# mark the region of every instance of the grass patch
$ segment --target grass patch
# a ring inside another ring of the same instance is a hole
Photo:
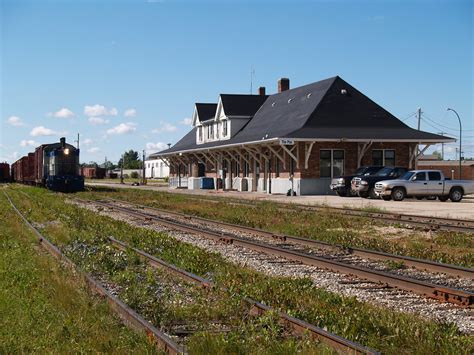
[[[122,325],[109,308],[105,302],[87,292],[87,286],[76,276],[37,246],[36,239],[11,208],[4,195],[0,193],[0,219],[2,223],[0,230],[0,353],[122,353],[154,353],[155,349],[144,336],[134,332]],[[25,205],[30,204],[25,199]]]
[[[279,277],[271,277],[246,268],[238,267],[225,261],[217,254],[204,251],[188,244],[178,242],[164,233],[159,233],[129,225],[64,203],[62,195],[50,193],[44,190],[21,188],[27,191],[36,207],[30,210],[29,217],[34,220],[42,215],[48,215],[50,219],[57,219],[63,230],[69,230],[71,240],[63,242],[68,246],[80,237],[85,240],[112,235],[169,262],[192,272],[211,279],[236,293],[256,299],[320,327],[344,337],[387,353],[441,353],[445,354],[458,353],[469,353],[472,349],[472,337],[464,335],[453,325],[430,322],[413,315],[408,315],[372,306],[354,299],[333,294],[317,288],[309,279],[294,279]],[[202,332],[194,337],[191,342],[197,351],[203,346],[212,349],[221,349],[228,341],[230,349],[236,345],[230,338],[222,335],[212,337]],[[181,200],[185,208],[192,210],[198,208],[196,204],[189,205],[185,197],[178,195],[176,199],[168,194],[160,203],[170,204],[169,198]],[[257,340],[252,337],[247,338],[248,327],[244,327],[240,334],[238,343],[246,339],[248,344]],[[239,209],[240,218],[249,218],[249,223],[253,223],[252,216]],[[20,193],[15,193],[17,201],[24,209],[23,200]],[[278,342],[275,347],[283,349],[291,344]],[[271,203],[264,208],[275,208]],[[218,211],[220,206],[214,203]],[[49,206],[46,210],[40,206]]]

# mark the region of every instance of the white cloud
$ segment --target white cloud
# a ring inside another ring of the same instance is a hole
[[[181,121],[180,122],[181,124],[186,125],[191,125],[192,123],[192,118],[185,118]]]
[[[64,107],[62,108],[56,112],[52,113],[52,116],[58,118],[70,118],[74,116],[74,113],[70,110],[67,108]]]
[[[8,162],[12,163],[18,159],[19,155],[20,154],[16,151],[10,154],[0,156],[0,162]]]
[[[177,129],[177,127],[169,123],[165,122],[161,122],[161,126],[158,128],[152,130],[152,133],[168,133],[175,132]]]
[[[87,139],[84,139],[81,143],[87,146],[93,143],[93,140],[89,138],[85,138]]]
[[[109,120],[101,118],[102,117],[89,117],[88,121],[93,125],[99,125],[108,124],[109,122]]]
[[[20,146],[24,147],[31,146],[36,146],[39,144],[37,143],[33,140],[21,140],[20,145]]]
[[[10,116],[7,120],[8,123],[13,126],[23,126],[25,125],[23,121],[19,117],[15,116]]]
[[[150,153],[161,151],[168,148],[167,144],[162,142],[152,143],[154,142],[150,142],[146,144],[146,150],[149,154]]]
[[[136,109],[132,108],[129,108],[131,109],[127,109],[124,113],[124,116],[127,117],[135,117],[137,113]]]
[[[107,135],[112,135],[117,134],[115,135],[127,134],[136,131],[136,124],[132,122],[128,122],[126,123],[121,123],[118,125],[112,128],[107,130]]]
[[[51,129],[47,128],[43,126],[37,126],[32,129],[30,133],[31,136],[45,136],[60,135],[65,134],[68,132],[63,132],[55,131]]]
[[[100,152],[100,148],[96,147],[92,147],[88,149],[87,148],[87,152],[94,154],[94,153],[98,153]]]
[[[84,108],[84,114],[89,117],[108,116],[115,116],[119,113],[117,109],[113,107],[109,109],[102,105],[96,104],[91,106],[87,105]]]

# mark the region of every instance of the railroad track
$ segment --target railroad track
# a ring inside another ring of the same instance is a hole
[[[33,231],[41,246],[53,256],[81,275],[86,281],[91,290],[105,298],[113,310],[117,313],[124,323],[134,328],[145,332],[149,338],[154,342],[160,352],[171,354],[186,354],[185,348],[177,343],[166,334],[158,329],[108,291],[96,280],[78,268],[72,260],[62,253],[60,249],[41,234],[26,218],[17,208],[6,192],[4,192],[11,206],[29,228]],[[293,334],[300,336],[309,334],[311,338],[322,342],[342,354],[366,354],[372,355],[381,354],[377,351],[331,333],[297,318],[288,315],[282,312],[278,312],[280,323],[292,330]],[[186,271],[142,251],[112,237],[108,237],[113,246],[123,250],[132,250],[154,267],[165,269],[173,274],[193,283],[207,288],[216,287],[211,281]],[[272,308],[245,296],[244,300],[252,306],[251,314],[258,316],[274,310]]]
[[[244,238],[238,237],[229,233],[219,232],[169,220],[153,214],[121,206],[112,205],[111,203],[102,201],[88,201],[82,200],[83,203],[95,204],[107,208],[111,208],[126,214],[150,221],[154,221],[169,228],[193,234],[197,234],[216,241],[241,246],[256,251],[313,266],[349,275],[372,282],[393,287],[434,299],[455,304],[464,307],[471,307],[474,302],[474,294],[466,291],[448,287],[444,287],[427,282],[371,269],[304,253],[249,240]],[[472,277],[472,270],[458,270],[458,272],[468,272]],[[415,260],[418,265],[423,261]]]
[[[377,211],[377,212],[345,207],[344,208],[338,207],[305,205],[296,203],[287,203],[275,202],[280,210],[287,212],[289,210],[297,210],[315,212],[319,212],[324,211],[329,212],[333,212],[349,216],[367,218],[381,221],[386,223],[407,225],[419,228],[435,231],[440,230],[467,233],[474,233],[474,220],[457,219],[438,217],[404,214],[389,212]],[[255,201],[249,201],[244,199],[226,198],[225,204],[248,206],[255,207]],[[186,194],[187,198],[198,200],[204,200],[217,203],[222,202],[221,198],[210,198],[206,196],[201,199]],[[261,203],[260,199],[257,203]]]
[[[345,247],[313,239],[306,238],[287,235],[271,232],[260,229],[218,221],[187,214],[136,204],[129,203],[125,201],[110,199],[106,199],[112,203],[128,204],[132,207],[140,209],[147,209],[161,213],[186,219],[190,219],[219,227],[227,227],[232,230],[247,233],[278,240],[289,242],[307,247],[313,247],[325,249],[331,251],[342,251],[348,254],[353,255],[372,260],[390,261],[398,263],[403,263],[403,265],[425,271],[445,274],[453,276],[474,279],[474,269],[453,265],[424,260],[411,257],[392,254],[360,248]]]
[[[54,257],[63,262],[71,269],[78,273],[84,279],[91,290],[100,296],[105,298],[107,302],[117,315],[122,319],[123,323],[135,329],[145,332],[149,339],[154,342],[159,351],[172,355],[185,353],[184,348],[178,344],[167,335],[159,330],[128,306],[113,295],[96,280],[86,273],[81,270],[65,255],[61,251],[61,250],[46,238],[35,228],[17,208],[6,192],[4,193],[13,209],[21,218],[28,227],[32,230],[40,245],[49,253]]]
[[[314,339],[322,342],[341,353],[366,354],[379,354],[376,351],[338,336],[306,322],[302,320],[292,317],[282,312],[278,312],[280,323],[286,326],[292,330],[293,334],[300,336],[308,334]],[[109,236],[109,239],[113,245],[121,250],[126,250],[131,249],[143,259],[147,261],[151,266],[164,269],[186,280],[202,286],[208,288],[214,287],[219,288],[213,282],[192,273],[186,271],[155,257],[139,249],[132,247],[126,243]],[[244,300],[252,306],[251,314],[259,316],[265,313],[273,310],[272,308],[245,296]],[[224,287],[220,289],[227,291]]]

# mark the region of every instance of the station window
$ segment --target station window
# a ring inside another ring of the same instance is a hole
[[[223,120],[223,137],[226,137],[228,133],[228,123],[226,119],[224,122]]]
[[[344,174],[344,163],[345,157],[344,150],[336,150],[329,149],[325,150],[320,150],[320,177],[326,177],[331,178],[336,176],[340,176]]]
[[[212,123],[209,127],[210,131],[210,137],[208,138],[213,139],[214,139],[214,126]]]
[[[374,149],[376,150],[372,150],[372,161],[373,165],[382,166],[395,166],[395,150],[381,149]]]
[[[202,126],[199,126],[198,129],[198,139],[200,142],[204,139],[203,138]]]

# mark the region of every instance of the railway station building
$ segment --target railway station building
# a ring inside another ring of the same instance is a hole
[[[372,165],[401,166],[411,168],[416,168],[418,158],[431,144],[453,142],[452,138],[412,129],[338,76],[292,89],[288,78],[278,80],[278,93],[266,95],[265,88],[261,87],[257,95],[220,94],[216,103],[196,103],[192,119],[194,128],[171,148],[151,155],[150,159],[160,159],[168,164],[170,169],[170,186],[192,189],[207,188],[218,188],[241,191],[265,192],[271,194],[284,194],[293,193],[299,195],[330,194],[329,185],[332,177],[353,173],[359,166]]]

